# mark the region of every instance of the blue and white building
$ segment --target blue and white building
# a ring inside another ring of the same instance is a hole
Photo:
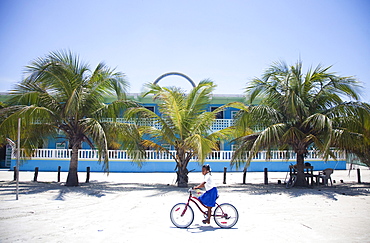
[[[108,155],[109,159],[109,172],[174,172],[176,164],[170,153],[175,153],[172,147],[168,147],[170,154],[168,154],[151,150],[146,151],[147,159],[140,168],[128,155],[125,150],[110,150]],[[62,171],[68,171],[71,152],[68,145],[68,140],[61,134],[60,136],[49,140],[43,144],[42,148],[39,148],[30,159],[23,159],[19,170],[34,170],[37,166],[40,171],[56,171],[60,165]],[[263,171],[265,167],[270,171],[287,171],[290,165],[295,163],[295,153],[292,151],[275,151],[271,152],[271,159],[267,159],[267,151],[261,151],[255,157],[248,168],[248,171]],[[242,171],[244,166],[237,168],[229,164],[233,154],[233,145],[226,142],[220,142],[220,151],[215,151],[207,157],[206,163],[210,164],[213,171],[223,171],[224,167],[231,171]],[[336,160],[332,158],[325,162],[323,160],[315,150],[311,150],[304,160],[314,166],[314,170],[322,170],[326,168],[342,169],[346,169],[346,154],[342,151],[335,151],[336,156]],[[103,165],[98,162],[98,155],[97,151],[89,148],[87,144],[83,144],[83,148],[79,152],[79,171],[85,171],[88,166],[91,171],[100,172],[104,171]],[[218,114],[217,118],[213,124],[211,129],[216,131],[233,125],[234,117],[238,111],[236,108],[228,108]],[[210,103],[207,109],[211,111],[227,103],[237,101],[244,102],[244,95],[213,95]],[[150,97],[143,97],[138,94],[128,94],[128,98],[141,104],[145,107],[159,114],[158,105],[152,101]],[[15,156],[11,157],[11,147],[7,145],[6,156],[3,166],[13,168],[16,162]],[[188,171],[201,171],[201,166],[195,158],[188,164]],[[179,75],[185,77],[193,85],[191,79],[184,75],[177,73],[169,73],[161,76],[154,83],[169,75]],[[112,102],[108,97],[106,103]]]

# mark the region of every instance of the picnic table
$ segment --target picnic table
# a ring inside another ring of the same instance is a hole
[[[307,184],[308,185],[310,185],[310,179],[311,181],[311,186],[315,185],[314,184],[314,178],[315,178],[318,176],[313,174],[313,166],[305,165],[303,168],[304,173]],[[291,165],[289,166],[290,172],[290,177],[292,177],[292,175],[296,175],[297,174],[296,165]]]

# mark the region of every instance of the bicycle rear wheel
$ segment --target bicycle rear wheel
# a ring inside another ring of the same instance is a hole
[[[288,181],[286,185],[287,190],[288,189],[291,188],[295,185],[297,178],[297,176],[296,175],[292,175],[292,176]]]
[[[223,203],[216,207],[216,208],[214,212],[214,218],[215,222],[219,227],[224,228],[230,228],[234,226],[237,223],[239,216],[237,209],[231,204],[227,203]]]
[[[181,228],[186,228],[191,225],[194,219],[194,214],[193,209],[190,207],[191,206],[184,203],[179,203],[174,206],[173,207],[170,212],[170,218],[172,222],[176,227]]]

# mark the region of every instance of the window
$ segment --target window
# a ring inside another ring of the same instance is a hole
[[[166,149],[169,150],[171,149],[171,145],[169,144],[162,144],[161,146]]]
[[[144,106],[145,108],[153,112],[155,112],[155,107],[153,106]]]
[[[235,144],[232,144],[231,146],[231,150],[234,151],[236,151],[237,150],[239,146]]]
[[[238,114],[239,111],[231,111],[231,119],[235,119],[237,114]]]
[[[62,143],[59,142],[57,143],[56,144],[56,149],[65,149],[66,145],[64,142],[60,142]]]
[[[217,113],[216,118],[217,119],[224,119],[224,113],[225,112],[221,111]],[[218,108],[220,107],[210,107],[211,112],[212,112]]]

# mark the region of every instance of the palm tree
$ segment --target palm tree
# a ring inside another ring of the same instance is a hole
[[[0,160],[4,158],[5,158],[6,142],[6,137],[0,131]],[[5,103],[1,102],[0,103],[0,124],[2,123],[5,118],[5,114],[4,112],[7,105]]]
[[[370,105],[365,103],[361,103],[361,108],[358,110],[361,112],[355,112],[352,110],[346,110],[347,116],[345,117],[340,117],[336,119],[336,123],[341,127],[347,128],[341,131],[337,131],[333,146],[344,149],[348,152],[353,154],[364,164],[370,167],[370,120],[369,113],[366,111],[370,110]],[[347,108],[339,106],[338,109],[345,109]]]
[[[241,137],[237,140],[240,145],[231,161],[239,166],[243,161],[245,151],[250,151],[247,160],[247,166],[257,152],[264,149],[268,151],[275,149],[291,149],[296,153],[297,173],[297,185],[305,185],[304,168],[304,159],[309,147],[314,147],[319,150],[326,160],[330,156],[335,157],[330,150],[333,145],[342,148],[358,148],[364,136],[359,132],[361,115],[369,118],[369,105],[359,102],[357,91],[359,84],[353,77],[341,77],[329,72],[330,67],[325,68],[319,65],[314,69],[310,69],[304,74],[302,68],[302,64],[299,60],[294,67],[282,62],[275,63],[263,74],[262,78],[254,78],[246,89],[250,105],[258,98],[261,98],[260,104],[247,107],[242,110],[236,125],[242,130],[252,129],[254,132]],[[345,102],[341,99],[345,96],[356,101],[350,102]]]
[[[200,164],[204,163],[207,155],[214,150],[220,150],[217,141],[228,138],[231,134],[232,128],[227,128],[213,133],[210,128],[216,117],[217,113],[221,111],[230,104],[218,108],[211,112],[206,111],[207,105],[210,104],[211,93],[216,86],[210,80],[204,80],[191,90],[189,94],[185,94],[181,89],[174,87],[165,88],[154,84],[148,84],[149,90],[144,96],[153,95],[153,99],[158,103],[160,116],[153,112],[143,107],[132,108],[126,113],[130,119],[137,117],[140,119],[146,118],[160,125],[154,127],[151,123],[146,126],[139,126],[138,130],[142,137],[141,144],[143,148],[151,148],[160,151],[169,152],[167,148],[161,145],[166,144],[172,146],[176,150],[176,154],[172,156],[176,163],[177,171],[177,182],[179,187],[188,187],[188,171],[187,166],[191,159],[197,158]]]
[[[81,62],[78,57],[69,51],[51,52],[43,58],[38,58],[26,67],[26,78],[11,92],[10,107],[11,113],[1,125],[1,130],[8,131],[10,137],[18,118],[22,118],[22,140],[24,148],[37,148],[40,141],[55,136],[59,133],[64,133],[70,149],[72,150],[68,175],[66,183],[67,186],[77,186],[79,182],[77,173],[78,163],[78,151],[82,146],[85,141],[91,148],[97,148],[99,152],[99,159],[104,161],[104,168],[108,170],[108,157],[106,157],[108,140],[105,127],[109,127],[111,124],[102,122],[102,117],[116,117],[132,103],[125,100],[125,91],[128,86],[123,74],[110,69],[103,63],[99,63],[95,69],[91,70],[88,65]],[[107,96],[114,96],[118,99],[110,104],[105,104],[103,98]]]

